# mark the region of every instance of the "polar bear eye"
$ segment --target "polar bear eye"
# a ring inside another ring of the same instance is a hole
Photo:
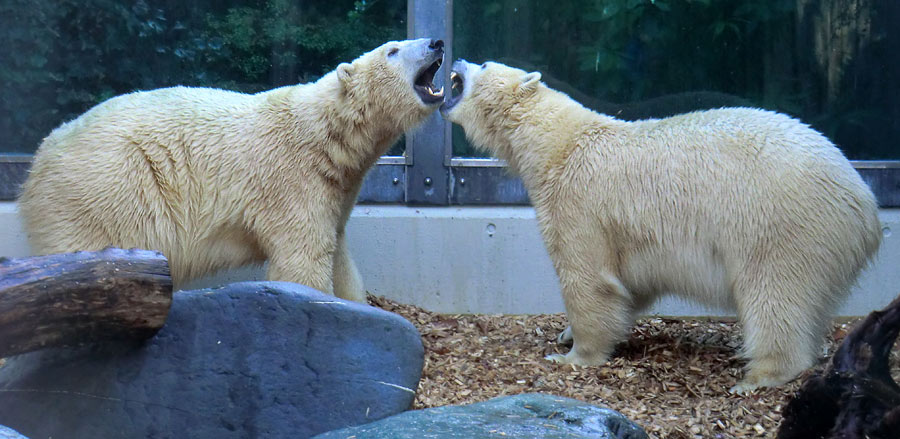
[[[395,48],[391,48],[388,52],[388,56],[392,56],[396,55],[399,51],[399,48],[393,47]]]
[[[486,69],[487,65],[486,61],[485,64],[484,62],[481,66],[481,69]]]

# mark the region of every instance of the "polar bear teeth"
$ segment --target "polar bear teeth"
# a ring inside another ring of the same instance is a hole
[[[464,86],[462,76],[458,73],[456,71],[452,71],[450,75],[451,85],[451,91],[455,91],[461,94]]]
[[[428,103],[434,103],[442,99],[444,95],[444,88],[442,87],[436,91],[433,82],[435,76],[442,63],[442,58],[438,58],[422,69],[416,76],[414,80],[414,87],[422,99]]]

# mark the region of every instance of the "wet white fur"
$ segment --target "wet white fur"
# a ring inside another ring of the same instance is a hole
[[[551,360],[584,365],[604,364],[617,341],[624,339],[635,315],[666,293],[714,306],[735,309],[744,328],[744,354],[749,360],[745,377],[733,390],[740,392],[787,382],[814,363],[833,312],[880,244],[881,232],[874,195],[838,149],[822,135],[786,115],[756,109],[730,108],[696,112],[659,120],[628,122],[593,112],[539,82],[540,76],[491,62],[481,66],[457,62],[465,83],[462,101],[443,113],[452,121],[461,124],[472,141],[507,160],[522,177],[536,209],[544,240],[559,277],[575,346],[566,356],[552,356]]]
[[[429,39],[387,43],[313,82],[250,95],[215,89],[178,87],[126,94],[101,103],[81,116],[55,129],[40,146],[19,204],[34,253],[96,250],[109,246],[146,248],[161,251],[168,257],[175,285],[217,270],[269,259],[268,279],[301,283],[346,299],[366,300],[359,274],[347,250],[344,228],[366,171],[405,131],[422,122],[436,107],[424,104],[412,88],[415,73],[427,63]]]

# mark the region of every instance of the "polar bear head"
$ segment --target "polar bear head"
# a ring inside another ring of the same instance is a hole
[[[335,71],[345,97],[344,103],[368,120],[390,121],[404,132],[419,123],[442,103],[444,95],[442,86],[438,91],[433,83],[435,75],[443,61],[443,40],[423,39],[389,42],[359,57],[351,63],[341,63]]]
[[[515,130],[515,121],[520,119],[521,115],[531,110],[539,98],[539,91],[547,88],[541,84],[541,74],[537,72],[528,72],[498,63],[489,62],[479,65],[460,60],[453,64],[451,75],[451,85],[452,91],[441,107],[441,113],[449,120],[463,127],[467,136],[476,146],[484,148],[498,156],[505,158],[510,157],[509,132]]]

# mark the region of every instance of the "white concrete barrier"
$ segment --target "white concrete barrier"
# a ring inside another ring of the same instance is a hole
[[[362,205],[355,208],[348,225],[349,246],[369,292],[442,313],[488,313],[521,314],[564,312],[557,279],[540,237],[533,209],[529,207],[421,207]],[[862,275],[850,298],[839,311],[840,316],[859,316],[884,306],[900,293],[900,209],[883,209],[880,213],[885,237],[877,259]],[[0,256],[17,257],[30,255],[14,202],[0,203]],[[731,313],[700,306],[674,298],[667,298],[656,304],[650,313],[671,316],[725,316]],[[258,266],[231,271],[192,283],[189,287],[211,286],[239,280],[261,279],[264,273]]]

